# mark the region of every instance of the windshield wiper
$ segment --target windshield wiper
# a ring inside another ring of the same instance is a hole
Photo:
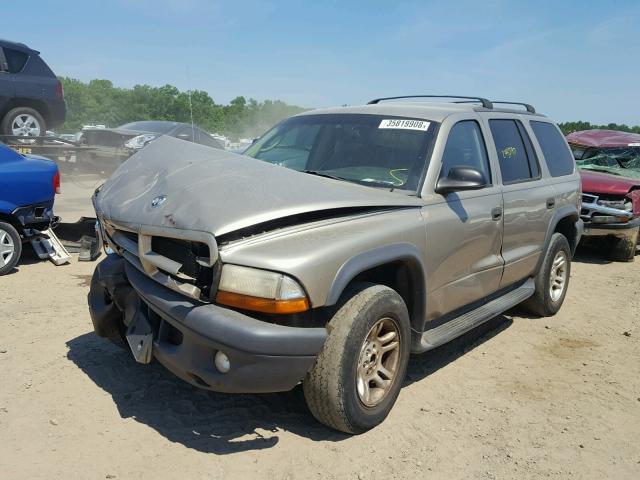
[[[336,180],[345,181],[352,181],[349,179],[338,176],[315,170],[301,170],[301,172],[306,173],[312,175],[328,178]]]

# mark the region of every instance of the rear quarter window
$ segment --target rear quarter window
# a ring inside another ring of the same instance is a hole
[[[23,69],[29,57],[26,53],[16,50],[9,48],[3,48],[4,54],[8,65],[8,69],[9,73],[20,73]]]
[[[55,74],[53,72],[39,55],[35,54],[32,54],[27,62],[23,72],[25,74],[43,77],[55,78]]]
[[[574,158],[564,138],[556,126],[547,122],[531,121],[530,124],[536,138],[545,158],[550,174],[554,177],[569,175],[574,172]]]

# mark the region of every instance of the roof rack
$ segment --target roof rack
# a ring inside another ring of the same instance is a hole
[[[499,101],[491,101],[494,103],[506,105],[519,105],[525,107],[526,111],[530,113],[536,113],[536,112],[535,108],[531,105],[526,103],[519,102]]]
[[[453,98],[461,99],[470,100],[481,103],[484,108],[493,109],[493,105],[492,102],[485,98],[479,97],[462,96],[454,95],[410,95],[406,96],[402,96],[386,97],[374,99],[368,102],[368,104],[376,104],[381,101],[401,99],[412,98],[448,98],[455,99]],[[507,103],[505,102],[499,102],[502,103]]]

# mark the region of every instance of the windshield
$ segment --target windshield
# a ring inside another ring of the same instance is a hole
[[[277,125],[246,150],[245,155],[292,169],[372,186],[415,191],[428,163],[427,155],[435,134],[436,126],[435,122],[409,118],[361,114],[322,114],[293,117]]]
[[[125,124],[118,127],[119,129],[132,130],[165,134],[171,130],[179,124],[177,122],[157,121],[139,121]]]
[[[594,148],[579,152],[577,148],[572,147],[577,165],[582,168],[597,169],[597,167],[630,169],[635,170],[640,170],[640,147],[614,148]]]

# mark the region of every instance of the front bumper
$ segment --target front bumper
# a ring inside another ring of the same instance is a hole
[[[107,337],[118,335],[136,315],[144,315],[149,324],[153,326],[153,356],[169,370],[182,379],[196,386],[214,391],[244,393],[288,391],[301,381],[312,366],[326,339],[326,330],[322,328],[299,328],[282,326],[258,320],[235,311],[211,304],[203,304],[159,284],[117,255],[109,255],[96,268],[88,298],[90,311],[96,334]],[[231,369],[226,373],[219,372],[213,363],[216,351],[223,351],[230,359]]]
[[[586,237],[593,237],[612,236],[618,238],[633,238],[640,226],[640,216],[628,222],[622,223],[599,224],[590,222],[585,222],[583,235]]]

